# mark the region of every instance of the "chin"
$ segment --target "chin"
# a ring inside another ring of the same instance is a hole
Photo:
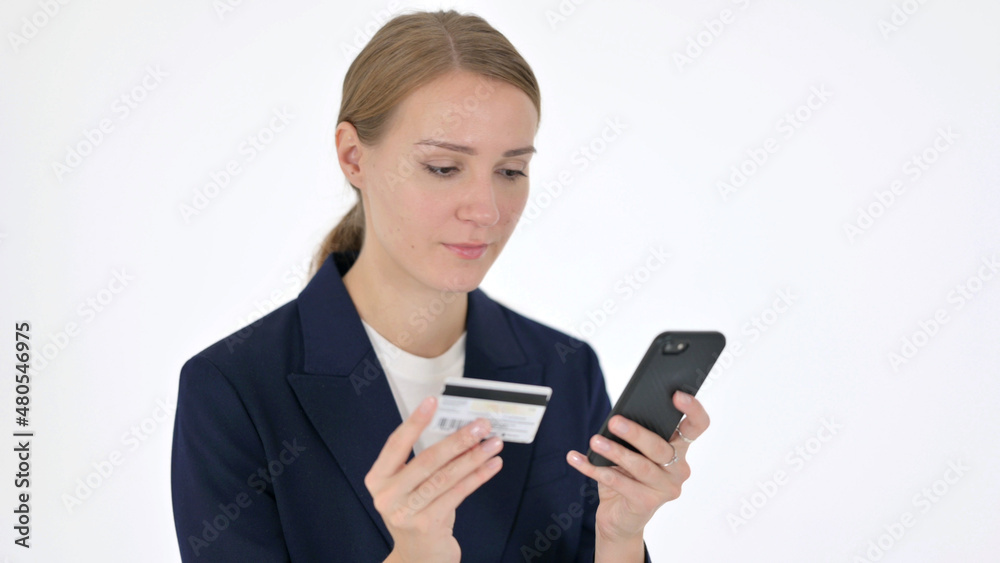
[[[467,293],[472,291],[479,287],[496,258],[492,248],[488,248],[485,254],[476,260],[465,260],[453,257],[447,249],[448,257],[441,265],[439,272],[445,274],[437,276],[438,287],[445,291],[459,291]]]
[[[443,291],[462,292],[467,293],[476,289],[480,284],[485,276],[485,272],[480,273],[468,270],[457,272],[445,279],[441,279],[439,286]]]

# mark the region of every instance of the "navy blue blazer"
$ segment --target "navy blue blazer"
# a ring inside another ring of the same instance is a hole
[[[403,421],[355,306],[341,280],[358,253],[331,254],[297,298],[193,356],[181,368],[173,441],[171,476],[173,510],[182,561],[242,562],[383,561],[394,543],[363,481],[390,433]],[[564,458],[569,448],[584,452],[611,409],[598,358],[588,344],[511,311],[477,289],[468,294],[465,377],[552,386],[553,393],[533,444],[505,443],[502,469],[458,506],[453,533],[461,547],[463,562],[532,561],[593,561],[594,524],[598,498],[596,483],[569,466]]]

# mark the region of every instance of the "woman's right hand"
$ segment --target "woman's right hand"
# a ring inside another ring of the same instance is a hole
[[[365,478],[365,484],[394,541],[394,547],[386,562],[460,562],[461,550],[453,535],[456,510],[463,500],[499,471],[503,461],[496,455],[502,448],[502,440],[497,436],[480,443],[481,438],[490,432],[490,424],[485,418],[479,418],[423,451],[407,463],[410,451],[433,417],[437,398],[427,397],[421,404],[389,437]]]

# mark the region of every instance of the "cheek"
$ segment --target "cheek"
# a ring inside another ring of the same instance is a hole
[[[412,217],[405,202],[401,197],[402,190],[398,186],[394,188],[383,188],[378,193],[371,196],[373,207],[371,219],[374,231],[381,239],[387,243],[406,239]]]
[[[429,240],[448,219],[448,202],[435,200],[427,195],[427,191],[419,186],[398,185],[383,191],[380,195],[381,213],[379,230],[387,237],[397,241],[408,248],[414,248],[423,240]]]
[[[526,206],[528,197],[528,189],[526,186],[511,193],[501,201],[498,201],[502,216],[501,220],[505,225],[515,222],[521,214]]]
[[[409,217],[413,212],[414,198],[419,192],[418,178],[413,177],[420,172],[409,168],[401,157],[396,156],[391,150],[384,154],[380,153],[371,164],[371,180],[369,197],[377,208],[373,216],[380,218],[380,227],[386,232],[395,231],[398,224],[409,222]]]

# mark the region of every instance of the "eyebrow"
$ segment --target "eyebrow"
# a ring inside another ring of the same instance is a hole
[[[475,156],[478,153],[472,148],[467,146],[459,145],[445,141],[432,139],[423,139],[413,144],[416,145],[426,145],[435,146],[449,150]],[[530,146],[510,150],[503,153],[502,157],[512,157],[530,153],[537,153],[535,147]]]

